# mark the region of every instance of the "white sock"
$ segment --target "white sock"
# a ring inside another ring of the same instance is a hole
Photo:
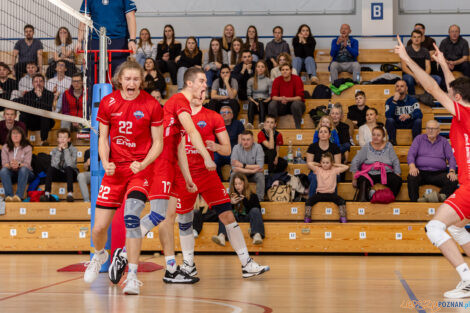
[[[46,191],[45,194],[45,196],[49,196],[50,194],[51,193]]]
[[[128,266],[128,275],[137,275],[138,265],[139,264],[133,264],[129,263]]]
[[[100,255],[104,253],[105,249],[104,248],[100,250],[95,250],[95,254]]]
[[[249,262],[250,258],[246,245],[242,232],[237,222],[226,225],[225,226],[228,238],[233,249],[234,249],[238,256],[243,267]]]
[[[180,243],[182,251],[183,257],[183,259],[187,264],[192,265],[194,264],[194,251],[195,241],[193,233],[192,235],[180,236]]]
[[[170,273],[174,273],[176,271],[177,267],[175,257],[174,255],[170,256],[165,256],[166,268]]]
[[[126,246],[124,246],[121,253],[121,256],[124,256],[127,260],[127,253]]]
[[[73,193],[72,192],[68,192],[68,195],[73,196]]]
[[[462,263],[462,264],[456,267],[456,269],[461,278],[462,281],[470,281],[470,270],[467,264],[468,263]]]

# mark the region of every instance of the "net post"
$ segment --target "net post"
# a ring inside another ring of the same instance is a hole
[[[108,60],[107,59],[107,47],[106,28],[104,27],[100,27],[99,46],[100,47],[99,52],[99,83],[102,84],[106,83],[106,73]]]

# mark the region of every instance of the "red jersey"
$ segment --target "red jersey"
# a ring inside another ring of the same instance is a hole
[[[261,144],[265,141],[269,141],[266,136],[263,130],[261,130],[258,134],[258,143]],[[283,143],[283,138],[281,133],[279,132],[277,132],[277,137],[276,135],[275,142],[275,146],[281,146],[285,143]],[[274,133],[275,135],[276,133],[276,132]]]
[[[208,140],[212,141],[216,141],[216,134],[222,132],[226,130],[224,121],[221,115],[214,111],[202,107],[200,111],[196,114],[191,117],[197,129],[201,136],[204,143]],[[185,134],[185,142],[186,140],[185,148],[187,156],[189,168],[193,172],[206,171],[203,157],[199,153],[195,147],[191,144],[189,136]],[[213,152],[209,151],[213,159],[214,157]]]
[[[470,108],[463,106],[454,101],[455,116],[452,120],[450,132],[450,138],[458,168],[458,179],[461,184],[466,184],[470,182]]]
[[[177,146],[179,143],[184,129],[179,120],[178,115],[183,112],[187,112],[191,115],[191,110],[190,103],[186,97],[181,93],[177,93],[170,98],[165,104],[163,110],[163,121],[164,131],[163,135],[164,139],[164,147],[161,156],[167,160],[171,160],[176,162],[177,158]]]
[[[116,163],[127,163],[135,161],[142,161],[147,155],[152,145],[151,126],[161,126],[163,122],[163,114],[161,106],[154,98],[142,90],[135,100],[124,100],[119,89],[101,99],[97,120],[102,123],[109,126],[109,132],[111,140],[109,161]]]

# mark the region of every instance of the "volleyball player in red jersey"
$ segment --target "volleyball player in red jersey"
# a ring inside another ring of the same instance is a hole
[[[124,216],[126,228],[126,240],[128,246],[137,246],[141,243],[140,224],[140,215],[144,207],[149,194],[153,175],[153,162],[161,153],[163,146],[163,114],[160,104],[152,97],[141,89],[144,76],[141,66],[136,61],[125,61],[118,69],[113,79],[117,90],[102,99],[97,118],[100,123],[99,128],[100,133],[98,150],[105,173],[99,191],[96,207],[92,237],[95,249],[95,253],[86,270],[84,280],[89,283],[93,282],[98,276],[100,268],[108,258],[108,254],[104,249],[107,238],[107,231],[112,221],[116,209],[120,207],[125,199]],[[129,275],[125,282],[124,293],[129,294],[138,294],[140,283],[137,278],[138,251],[129,249]]]
[[[176,209],[178,217],[180,240],[183,256],[183,264],[181,268],[185,273],[194,276],[198,273],[194,262],[194,251],[195,241],[193,233],[193,210],[197,195],[200,193],[211,209],[215,210],[221,222],[225,225],[230,242],[238,256],[242,265],[242,277],[246,278],[261,274],[269,270],[269,266],[260,266],[254,260],[250,258],[242,232],[235,219],[229,197],[226,190],[219,177],[215,171],[209,171],[204,167],[203,158],[193,146],[189,137],[185,136],[185,149],[189,165],[190,175],[197,188],[197,194],[186,191],[186,179],[182,173],[177,174],[172,191],[173,196],[179,198],[179,205]],[[202,101],[197,99],[191,102],[192,118],[195,125],[212,156],[214,152],[229,156],[231,152],[230,140],[221,115],[202,106]],[[175,215],[166,214],[168,222],[174,223]],[[215,143],[216,137],[219,143]]]
[[[196,129],[191,117],[190,101],[194,99],[202,99],[206,91],[206,77],[203,69],[192,67],[185,72],[184,79],[184,86],[181,92],[171,97],[164,105],[163,126],[164,147],[162,153],[154,163],[154,177],[149,197],[151,209],[149,214],[143,217],[140,224],[142,236],[145,236],[148,231],[161,223],[159,230],[160,240],[165,254],[166,270],[163,279],[165,283],[183,283],[187,284],[196,283],[200,279],[185,274],[176,264],[174,249],[174,221],[170,223],[164,219],[167,214],[174,215],[178,200],[170,195],[176,173],[180,167],[183,172],[189,173],[186,156],[184,152],[184,142],[181,141],[183,132],[187,133],[196,148],[201,154],[205,168],[210,171],[215,171],[216,167],[211,156],[205,147],[200,135]],[[116,249],[110,269],[110,279],[115,283],[119,282],[126,263],[126,254],[120,249]],[[186,182],[188,190],[195,193],[196,189],[189,174]],[[130,247],[126,246],[128,252]]]
[[[430,94],[453,115],[450,133],[450,138],[458,168],[458,178],[460,186],[438,209],[433,219],[426,225],[425,229],[428,237],[433,244],[438,247],[449,262],[456,268],[461,280],[455,289],[445,292],[443,297],[450,298],[463,298],[470,297],[470,270],[463,258],[456,244],[446,232],[446,229],[463,249],[468,256],[470,256],[470,235],[464,227],[469,222],[470,216],[470,87],[470,78],[462,77],[455,79],[443,54],[434,43],[435,53],[432,57],[441,67],[445,77],[448,93],[442,91],[433,78],[422,70],[408,55],[399,37],[397,36],[398,44],[394,50],[413,72],[417,80],[423,87]]]

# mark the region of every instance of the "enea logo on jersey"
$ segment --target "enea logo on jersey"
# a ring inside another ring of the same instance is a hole
[[[208,124],[204,121],[199,121],[198,123],[197,121],[197,126],[200,126],[198,127],[203,128]]]
[[[138,120],[144,117],[145,116],[143,112],[139,110],[140,111],[135,111],[133,114],[137,120]]]

